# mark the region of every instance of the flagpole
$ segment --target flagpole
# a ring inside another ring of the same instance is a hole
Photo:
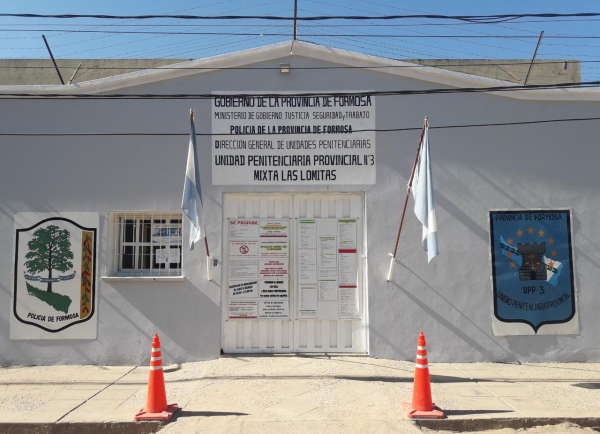
[[[209,281],[212,281],[212,274],[211,259],[210,254],[209,247],[206,235],[206,230],[204,230],[203,237],[204,235],[204,240],[205,248],[207,259],[207,277]],[[191,107],[190,110],[190,126],[192,127],[194,124],[194,111]]]
[[[425,117],[420,138],[408,185],[407,192],[404,204],[400,223],[393,254],[389,253],[390,259],[390,264],[388,272],[387,281],[390,282],[392,278],[393,270],[399,242],[406,210],[410,194],[411,188],[418,159],[423,140],[428,119],[428,117]]]

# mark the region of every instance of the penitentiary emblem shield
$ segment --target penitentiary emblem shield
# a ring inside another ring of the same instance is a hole
[[[493,326],[495,335],[548,334],[569,334],[578,333],[578,321],[576,315],[576,303],[574,279],[571,227],[571,210],[549,210],[490,211],[490,225],[493,301]]]
[[[96,262],[98,219],[98,213],[63,213],[59,214],[35,213],[16,213],[15,218],[15,236],[12,309],[10,334],[12,339],[94,339],[96,335]]]

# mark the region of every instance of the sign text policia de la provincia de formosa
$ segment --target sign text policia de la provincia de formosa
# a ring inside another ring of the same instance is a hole
[[[213,185],[253,185],[286,184],[290,185],[329,184],[375,184],[375,131],[365,131],[375,129],[375,98],[370,96],[343,95],[333,96],[265,96],[246,94],[225,95],[221,94],[212,101],[212,160]]]

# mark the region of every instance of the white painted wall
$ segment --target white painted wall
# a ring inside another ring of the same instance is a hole
[[[422,329],[428,339],[430,359],[435,362],[482,361],[600,361],[600,326],[598,284],[600,277],[600,202],[598,164],[600,160],[600,122],[583,122],[430,131],[430,141],[437,207],[440,255],[429,266],[420,245],[421,230],[411,208],[407,214],[393,283],[386,283],[388,260],[420,131],[377,133],[377,185],[341,188],[307,187],[303,191],[366,191],[368,233],[370,354],[375,357],[414,359],[417,335]],[[9,341],[13,218],[14,212],[91,211],[100,213],[99,272],[104,276],[107,265],[108,212],[145,210],[172,211],[179,210],[188,145],[187,137],[2,137],[0,144],[0,364],[113,364],[146,363],[152,334],[159,332],[166,363],[218,358],[220,347],[220,267],[215,270],[213,283],[206,280],[203,248],[184,255],[185,282],[99,283],[97,341]],[[574,257],[581,333],[577,336],[493,337],[491,327],[491,295],[487,212],[490,208],[573,207]],[[56,133],[61,132],[188,132],[190,106],[196,110],[196,131],[210,132],[210,101],[158,100],[124,101],[0,101],[0,132]],[[486,94],[432,95],[428,96],[377,97],[377,128],[419,127],[427,114],[431,125],[498,122],[600,115],[599,102],[572,102],[524,101]],[[213,91],[306,91],[428,89],[442,85],[365,70],[294,70],[285,76],[274,70],[254,71],[217,71],[122,89],[118,93],[207,93]],[[220,259],[223,192],[267,192],[298,191],[298,187],[211,186],[210,144],[206,137],[199,137],[201,173],[208,235],[212,253]],[[294,56],[292,66],[324,66],[325,62]],[[276,66],[288,57],[257,65]]]

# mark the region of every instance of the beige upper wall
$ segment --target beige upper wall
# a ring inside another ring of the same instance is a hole
[[[65,83],[80,83],[147,69],[185,62],[193,59],[67,59],[56,61]],[[517,83],[523,83],[529,68],[528,59],[401,59],[405,62],[425,65],[487,78]],[[60,85],[60,81],[50,59],[0,59],[0,85]],[[579,60],[544,60],[543,63],[535,63],[531,71],[528,84],[576,83],[581,81],[581,68]]]

